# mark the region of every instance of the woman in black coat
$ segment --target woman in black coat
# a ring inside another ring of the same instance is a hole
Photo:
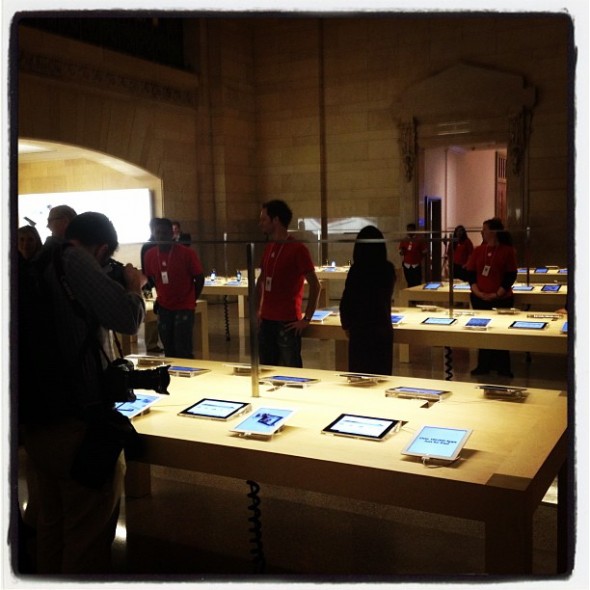
[[[387,375],[391,375],[393,368],[393,328],[391,320],[391,306],[396,277],[394,265],[387,259],[387,251],[383,234],[376,226],[365,226],[357,236],[353,252],[353,262],[347,277],[340,305],[340,314],[341,324],[349,339],[349,371],[354,372]],[[379,240],[374,242],[363,240]]]

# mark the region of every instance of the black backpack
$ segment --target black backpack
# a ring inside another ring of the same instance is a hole
[[[20,423],[47,423],[70,414],[74,405],[71,400],[72,390],[72,378],[76,363],[69,359],[62,358],[55,342],[57,332],[60,328],[56,319],[52,292],[45,275],[50,265],[54,265],[59,277],[63,275],[62,261],[63,250],[69,246],[58,244],[44,247],[36,257],[29,261],[20,260],[18,276],[17,322],[18,346],[18,415]]]

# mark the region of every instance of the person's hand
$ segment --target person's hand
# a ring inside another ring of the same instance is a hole
[[[138,269],[129,263],[124,266],[123,271],[124,280],[128,290],[136,293],[141,294],[142,289],[147,283],[147,279],[145,275]]]
[[[287,330],[296,330],[297,334],[301,334],[309,325],[310,321],[304,318],[301,319],[287,324],[286,325]]]

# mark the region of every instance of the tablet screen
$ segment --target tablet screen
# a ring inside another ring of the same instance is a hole
[[[209,372],[209,369],[199,368],[186,366],[176,365],[171,365],[168,370],[171,375],[178,376],[194,376]]]
[[[463,290],[467,291],[471,288],[469,284],[464,283],[460,283],[453,286],[453,289],[456,290]]]
[[[513,291],[529,292],[534,290],[534,286],[530,285],[513,285],[512,288]]]
[[[567,274],[568,272],[567,268],[562,268],[558,270],[558,274]]]
[[[454,324],[457,320],[454,318],[429,317],[422,321],[422,324],[435,325],[441,325],[448,326]]]
[[[523,329],[542,330],[547,326],[547,322],[537,321],[532,321],[516,320],[508,327],[513,328]]]
[[[423,288],[427,290],[435,290],[439,289],[442,285],[442,283],[438,282],[428,282],[430,283],[426,283]]]
[[[399,315],[391,314],[391,323],[395,325],[400,324],[404,317],[403,315]]]
[[[543,285],[541,289],[541,291],[546,292],[557,292],[560,290],[561,286],[560,284],[552,284],[550,285]]]
[[[562,327],[561,332],[565,334],[568,332],[568,321],[565,321]]]
[[[272,408],[264,407],[255,411],[231,430],[235,432],[250,435],[270,436],[278,431],[285,422],[289,416],[293,414],[294,410],[281,408]]]
[[[115,409],[129,419],[133,418],[145,412],[150,407],[160,399],[160,396],[153,394],[148,394],[136,393],[136,400],[128,402],[122,402],[115,404]]]
[[[303,386],[314,383],[318,383],[319,379],[303,377],[298,377],[278,375],[266,377],[263,379],[274,384],[283,385]]]
[[[178,415],[193,417],[201,417],[225,420],[238,414],[250,408],[250,404],[246,402],[228,401],[208,398],[204,398],[196,403],[181,411]]]
[[[399,420],[363,416],[351,414],[341,414],[338,418],[323,429],[322,432],[346,436],[357,437],[375,440],[382,440],[399,422]]]
[[[313,314],[311,319],[313,320],[311,321],[321,321],[331,315],[331,312],[326,310],[316,310]]]
[[[459,429],[429,426],[423,426],[406,447],[402,450],[402,454],[414,456],[452,461],[457,458],[465,443],[471,434],[472,430],[468,429]]]
[[[538,274],[546,274],[548,271],[549,270],[545,267],[538,267],[540,268],[536,268],[534,272]]]
[[[449,393],[449,390],[444,390],[403,386],[388,389],[386,393],[391,396],[413,399],[425,399],[429,401],[441,399],[444,395]]]
[[[487,327],[489,323],[492,320],[489,318],[482,318],[472,317],[474,318],[470,318],[466,324],[465,323],[466,327]]]

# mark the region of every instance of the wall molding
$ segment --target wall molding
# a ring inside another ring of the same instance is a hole
[[[181,88],[170,85],[156,83],[107,70],[102,68],[68,61],[58,58],[28,52],[21,49],[19,53],[19,73],[33,75],[51,79],[61,82],[82,84],[86,87],[91,86],[104,91],[114,92],[118,94],[159,102],[163,102],[186,108],[195,109],[197,102],[196,83],[194,89]]]

